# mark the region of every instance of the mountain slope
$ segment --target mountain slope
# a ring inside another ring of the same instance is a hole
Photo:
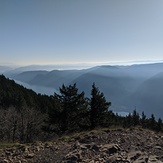
[[[11,77],[15,79],[16,80],[23,82],[28,83],[32,80],[34,80],[32,79],[39,75],[43,75],[49,72],[47,71],[25,71],[27,72],[23,72],[19,74],[15,75],[14,74],[9,77]]]
[[[7,108],[12,106],[19,109],[26,107],[38,109],[43,112],[47,111],[47,109],[49,109],[52,102],[51,103],[52,98],[45,95],[36,94],[33,90],[32,90],[25,88],[22,86],[14,82],[16,81],[8,79],[5,76],[1,75],[0,76],[0,108]]]
[[[20,80],[32,86],[38,86],[44,88],[51,89],[55,91],[59,90],[59,88],[63,84],[67,85],[77,83],[77,86],[80,90],[85,92],[86,96],[90,96],[91,85],[95,82],[97,87],[105,94],[107,100],[112,101],[112,109],[116,111],[124,111],[131,112],[136,106],[136,109],[141,111],[143,110],[148,112],[149,114],[158,111],[158,116],[161,112],[162,104],[162,98],[161,100],[163,86],[161,85],[162,79],[161,74],[163,71],[163,63],[157,63],[153,64],[134,65],[128,66],[109,66],[107,65],[94,67],[89,69],[77,70],[63,70],[43,71],[25,72],[17,74],[12,79]],[[49,92],[48,90],[44,92]]]
[[[161,72],[142,83],[139,87],[129,98],[130,103],[132,102],[136,106],[138,110],[142,111],[145,110],[145,112],[149,115],[153,113],[158,117],[161,115],[163,115],[163,100],[162,102],[163,96],[163,72]]]
[[[0,66],[0,74],[2,74],[8,71],[12,70],[12,68],[7,66]]]

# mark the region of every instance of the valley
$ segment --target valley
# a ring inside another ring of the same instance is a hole
[[[140,114],[143,110],[149,117],[151,114],[155,114],[157,118],[163,115],[163,105],[162,101],[163,93],[163,63],[153,63],[151,64],[145,64],[126,66],[112,66],[106,65],[98,66],[90,68],[77,70],[78,69],[68,70],[57,70],[57,69],[49,71],[44,67],[30,67],[30,66],[19,69],[19,68],[12,70],[8,70],[9,68],[5,71],[3,73],[8,77],[15,80],[17,83],[21,84],[26,87],[34,90],[35,92],[43,94],[52,95],[56,92],[57,93],[62,84],[68,85],[76,83],[80,91],[84,91],[86,96],[89,97],[90,95],[90,88],[94,81],[99,88],[105,95],[107,100],[111,101],[112,103],[111,109],[116,112],[132,112],[135,108]]]

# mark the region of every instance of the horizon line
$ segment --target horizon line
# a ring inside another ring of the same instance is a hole
[[[56,63],[52,64],[54,63],[47,64],[49,63],[41,64],[43,63],[38,64],[40,63],[32,64],[25,64],[23,65],[11,63],[0,63],[0,66],[4,66],[12,68],[28,67],[33,66],[60,66],[58,67],[63,66],[68,66],[70,68],[72,65],[72,68],[77,68],[82,67],[80,68],[100,66],[106,65],[117,66],[127,66],[143,64],[150,64],[159,63],[163,63],[163,60],[147,60],[143,61],[143,60],[141,61],[117,61],[113,62],[115,61],[109,62],[82,62],[76,63],[78,62],[74,63]]]

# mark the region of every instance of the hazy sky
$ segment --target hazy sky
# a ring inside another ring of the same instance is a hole
[[[134,61],[157,60],[163,60],[163,0],[0,0],[0,64],[18,64],[20,65],[39,64],[90,63],[100,63],[123,62]]]

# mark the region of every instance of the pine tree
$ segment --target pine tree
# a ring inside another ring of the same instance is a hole
[[[132,125],[135,126],[139,125],[139,114],[135,111],[137,110],[134,110],[132,116]]]
[[[60,105],[60,111],[59,109],[60,114],[58,115],[60,119],[60,126],[62,131],[66,131],[69,130],[69,131],[78,129],[79,128],[80,118],[80,113],[84,111],[87,108],[84,108],[85,104],[85,101],[84,92],[80,93],[78,93],[78,89],[76,88],[76,84],[72,85],[70,85],[68,86],[62,85],[62,88],[60,88],[60,95],[56,94],[54,95],[56,100],[58,100],[58,101]]]
[[[158,132],[162,130],[163,125],[162,120],[163,119],[159,118],[157,123],[156,124],[156,131],[158,131]]]
[[[126,128],[133,126],[132,125],[132,116],[130,112],[124,119],[123,122],[123,127]]]
[[[156,129],[156,122],[154,114],[151,114],[151,116],[148,121],[148,128],[154,130]]]
[[[95,83],[93,83],[92,88],[91,94],[90,107],[90,116],[91,128],[95,128],[95,127],[103,124],[104,116],[105,118],[105,113],[109,112],[108,111],[109,106],[111,106],[111,102],[107,102],[105,98],[103,93],[101,93],[97,87],[96,88]]]
[[[142,113],[140,122],[142,127],[145,128],[147,127],[147,119],[145,114],[144,113],[143,111]]]

